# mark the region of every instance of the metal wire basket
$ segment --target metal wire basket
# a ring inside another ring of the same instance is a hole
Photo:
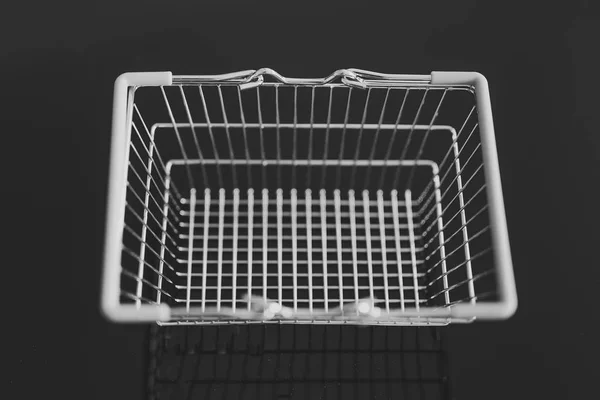
[[[487,81],[477,72],[434,72],[429,75],[389,75],[354,69],[340,70],[323,79],[285,78],[269,68],[223,75],[173,76],[170,72],[125,74],[116,79],[102,307],[108,318],[118,321],[156,321],[162,324],[268,323],[443,324],[472,321],[476,318],[501,319],[514,314],[517,303],[505,217]]]

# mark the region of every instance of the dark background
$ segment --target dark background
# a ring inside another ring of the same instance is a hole
[[[0,112],[2,135],[2,261],[3,315],[2,330],[3,398],[142,398],[144,326],[108,325],[98,312],[113,81],[123,71],[169,70],[181,74],[219,73],[268,66],[287,76],[326,76],[338,68],[353,67],[393,73],[427,73],[433,70],[475,70],[485,74],[490,84],[509,229],[520,304],[517,314],[509,321],[448,327],[454,395],[460,399],[532,397],[541,398],[588,398],[598,391],[600,336],[597,290],[600,284],[599,241],[600,124],[599,79],[600,7],[595,2],[573,1],[564,3],[472,2],[397,2],[388,4],[349,2],[327,5],[292,2],[186,1],[103,2],[25,1],[4,4],[0,17]]]

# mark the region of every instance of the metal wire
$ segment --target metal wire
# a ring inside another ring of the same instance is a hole
[[[143,108],[134,103],[136,121],[131,123],[137,136],[130,144],[126,207],[126,232],[138,241],[127,254],[135,259],[136,271],[124,266],[129,278],[136,277],[135,289],[122,288],[123,297],[139,305],[145,302],[179,304],[181,309],[171,309],[179,323],[225,323],[238,315],[247,323],[272,319],[303,321],[324,318],[386,324],[396,312],[418,313],[481,299],[488,289],[484,284],[476,290],[474,282],[481,279],[480,257],[491,245],[487,198],[481,195],[486,187],[478,122],[473,120],[477,110],[473,96],[463,86],[435,86],[426,80],[347,69],[324,80],[299,80],[283,77],[267,69],[220,76],[174,78],[174,87],[161,86],[162,102],[143,101]],[[170,130],[155,141],[156,129]],[[201,107],[205,117],[199,121],[193,117]],[[198,96],[183,86],[198,87]],[[168,121],[157,120],[166,109]],[[147,277],[156,275],[156,283]]]

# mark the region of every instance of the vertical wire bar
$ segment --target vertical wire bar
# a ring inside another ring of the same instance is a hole
[[[292,236],[292,264],[293,286],[293,304],[294,312],[298,312],[297,300],[298,302],[297,295],[298,288],[297,277],[297,190],[292,188],[291,193],[291,214]]]
[[[188,238],[188,249],[187,272],[186,301],[186,311],[189,312],[190,308],[191,293],[192,273],[193,249],[194,230],[195,224],[195,217],[196,195],[196,190],[191,188],[190,193],[190,210]]]
[[[149,205],[152,177],[153,161],[154,141],[152,135],[150,138],[150,147],[148,153],[148,162],[147,167],[148,173],[145,185],[144,208],[142,221],[143,225],[142,230],[139,256],[138,273],[139,279],[137,283],[136,292],[137,299],[135,300],[137,308],[141,306],[141,299],[142,295],[145,266],[144,262],[145,260],[146,240],[148,227]],[[141,142],[141,136],[138,131],[138,136]],[[162,241],[161,246],[161,250],[164,245]]]
[[[163,276],[165,253],[166,246],[165,246],[167,235],[167,230],[169,207],[170,188],[171,180],[170,173],[168,170],[165,182],[164,198],[165,200],[163,207],[163,217],[161,229],[161,243],[160,256],[158,280],[158,289],[156,302],[160,304],[161,301]]]
[[[262,192],[262,221],[263,223],[262,227],[263,237],[263,269],[263,295],[264,301],[267,301],[267,270],[268,262],[267,264],[268,256],[268,201],[269,203],[268,194],[268,189],[264,188]]]
[[[328,273],[327,244],[327,226],[326,203],[326,193],[325,189],[320,189],[320,201],[321,223],[321,246],[323,262],[323,274],[325,310],[327,312],[329,311],[328,286]]]
[[[230,154],[232,174],[232,178],[234,187],[238,188],[237,176],[234,163],[235,157],[233,146],[231,139],[226,111],[222,92],[221,85],[217,85],[217,89],[219,96],[223,118],[225,128],[226,136],[229,148]]]
[[[353,187],[355,179],[357,164],[358,159],[360,154],[360,150],[364,128],[367,116],[368,108],[371,92],[371,88],[367,89],[367,93],[365,101],[361,123],[361,127],[358,134],[357,142],[354,157],[354,163],[352,167],[351,177],[350,182],[350,186]]]
[[[248,255],[248,282],[247,295],[249,300],[251,298],[252,290],[252,283],[253,261],[253,242],[254,220],[254,189],[248,189]],[[247,301],[247,308],[249,312],[251,308],[251,302]]]
[[[247,136],[246,125],[242,99],[241,90],[238,85],[237,89],[239,102],[241,123],[242,125],[242,131],[244,143],[244,148],[247,165],[247,177],[248,187],[252,188],[252,178],[251,169],[249,165],[250,163],[250,156],[248,143]]]
[[[210,117],[207,106],[207,104],[203,90],[201,85],[198,87],[205,115],[208,131],[212,146],[215,159],[217,163],[216,170],[219,183],[219,187],[224,187],[223,178],[221,170],[221,164],[219,161],[219,156],[212,128],[212,125]]]
[[[281,164],[280,166],[281,158],[281,148],[280,125],[279,102],[279,85],[275,85],[275,90],[276,115],[276,146],[277,168],[277,187],[280,188],[282,187],[281,174]]]
[[[313,287],[312,254],[312,203],[311,190],[306,188],[305,195],[306,219],[307,250],[308,276],[308,283],[309,291],[308,295],[309,301],[309,311],[312,315],[313,309]]]
[[[261,160],[264,161],[266,160],[264,141],[263,122],[261,105],[260,98],[260,87],[257,87],[257,104],[258,112],[260,140]],[[266,187],[267,183],[266,168],[261,168],[262,175],[261,173],[262,183],[263,187]]]
[[[399,217],[398,207],[397,190],[393,189],[391,193],[392,207],[393,221],[394,229],[395,245],[397,262],[398,266],[398,276],[400,295],[401,310],[404,311],[405,307],[404,291],[403,278],[402,253],[400,236]]]
[[[450,305],[450,296],[448,288],[448,281],[446,259],[444,226],[442,215],[442,210],[440,186],[440,182],[437,169],[435,169],[433,178],[434,182],[435,192],[437,220],[438,231],[439,247],[440,256],[444,290],[444,294],[446,305]]]
[[[369,157],[369,162],[366,173],[365,180],[365,188],[369,188],[368,187],[370,183],[370,178],[372,166],[372,161],[374,160],[375,156],[376,149],[385,113],[390,92],[391,88],[387,88],[386,92],[378,124],[378,127],[374,135],[373,143]]]
[[[424,135],[420,145],[419,149],[415,158],[416,161],[419,161],[421,157],[423,152],[429,136],[431,132],[432,127],[439,115],[439,112],[442,105],[445,97],[448,91],[447,87],[443,93],[434,113],[427,130]],[[411,187],[414,176],[415,170],[417,164],[415,162],[411,167],[410,173],[407,185],[409,189]]]
[[[419,301],[418,283],[417,274],[415,238],[414,231],[413,219],[412,206],[412,198],[410,190],[405,190],[405,199],[407,215],[409,235],[410,247],[411,258],[413,277],[413,281],[415,298],[415,302],[417,311],[419,311],[420,306]]]
[[[373,280],[373,264],[372,260],[371,237],[370,215],[369,198],[369,194],[368,190],[364,190],[362,194],[363,194],[363,205],[365,224],[366,243],[367,249],[367,257],[368,269],[370,299],[375,299],[374,293]]]
[[[313,149],[313,137],[314,117],[314,113],[315,93],[316,87],[314,86],[312,87],[311,100],[310,125],[309,133],[308,150],[308,163],[306,181],[306,187],[310,189],[311,179],[311,165]]]
[[[163,86],[161,86],[161,90],[165,103],[170,119],[173,125],[174,130],[179,144],[180,150],[185,161],[186,167],[186,171],[190,187],[194,187],[194,181],[192,177],[191,169],[188,162],[188,158],[175,120],[169,101],[167,97]]]
[[[340,309],[343,309],[344,302],[343,289],[342,262],[342,243],[341,220],[341,204],[340,193],[339,189],[334,189],[334,200],[336,232],[337,251],[338,271],[339,298],[340,302]],[[322,207],[324,202],[322,199]],[[322,194],[324,191],[322,189]]]
[[[221,307],[222,286],[223,252],[223,242],[224,220],[225,198],[225,189],[221,188],[219,191],[219,209],[218,236],[218,257],[217,266],[218,270],[217,275],[217,311],[220,311]]]
[[[343,129],[342,129],[340,149],[338,157],[338,165],[336,169],[336,188],[340,188],[341,180],[341,162],[343,158],[348,120],[349,118],[350,104],[351,102],[352,88],[348,88],[348,95],[346,108]]]
[[[378,189],[383,189],[383,185],[385,177],[387,171],[387,161],[390,159],[394,143],[397,135],[398,129],[403,112],[410,89],[406,89],[404,97],[395,122],[395,126],[390,138],[390,142],[384,159],[384,165],[386,165],[383,169],[380,178]]]
[[[356,312],[358,316],[359,294],[358,269],[357,258],[357,250],[356,227],[356,220],[355,203],[354,190],[349,190],[348,194],[349,196],[349,213],[350,221],[351,237],[352,255],[353,267],[354,287],[354,291],[356,307]]]
[[[291,183],[292,187],[295,187],[296,173],[296,168],[297,146],[297,91],[298,87],[294,86],[294,106],[293,129],[293,135],[292,158],[292,170]]]
[[[404,161],[407,155],[417,123],[423,107],[425,103],[429,89],[427,88],[422,98],[410,131],[409,132],[406,143],[403,149],[399,159],[400,162],[397,167],[396,166],[396,171],[393,185],[392,187],[396,188],[400,177],[401,168],[402,164],[401,162]]]
[[[208,240],[210,217],[210,213],[211,189],[205,189],[204,204],[204,214],[203,237],[203,262],[202,285],[202,291],[201,295],[202,305],[202,312],[205,312],[206,304],[206,294],[207,278],[208,256]]]
[[[386,312],[390,311],[389,303],[388,280],[388,273],[386,240],[385,225],[384,210],[384,206],[383,191],[379,190],[377,192],[378,222],[379,222],[379,231],[381,246],[382,263],[384,279],[385,302]],[[399,270],[400,281],[402,281],[401,272]]]
[[[235,188],[233,191],[233,251],[232,258],[233,256],[232,275],[233,286],[232,295],[232,309],[234,313],[236,310],[237,276],[238,245],[238,231],[239,209],[240,198],[239,195],[239,189]],[[248,211],[248,215],[251,213]]]
[[[278,270],[278,298],[280,305],[283,301],[283,293],[282,291],[283,283],[283,226],[282,222],[283,218],[283,193],[282,189],[277,189],[276,196],[277,218],[277,248]]]
[[[204,159],[198,140],[197,135],[187,99],[185,95],[183,87],[179,86],[180,91],[186,113],[192,132],[194,142],[199,158],[201,162],[201,166],[203,178],[206,186],[209,187],[208,174],[207,176],[206,167],[203,161]]]
[[[466,263],[467,282],[470,300],[472,304],[476,303],[474,284],[472,268],[471,255],[469,243],[469,236],[467,226],[467,222],[465,210],[465,203],[463,193],[463,185],[461,171],[461,164],[459,159],[458,138],[459,132],[452,145],[455,158],[455,169],[457,176],[456,183],[459,194],[458,198],[459,202],[461,223],[462,227],[463,245]],[[475,107],[475,105],[471,111],[461,129],[465,126]],[[441,202],[441,198],[440,200],[437,202]]]
[[[328,109],[327,122],[325,136],[325,141],[323,153],[323,161],[321,183],[321,188],[325,188],[326,178],[326,165],[325,161],[327,160],[329,144],[330,129],[331,123],[332,100],[333,96],[333,87],[334,86],[330,87],[330,92],[328,104]]]

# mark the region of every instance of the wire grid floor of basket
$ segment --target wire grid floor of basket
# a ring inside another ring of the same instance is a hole
[[[254,190],[250,190],[242,197],[237,189],[230,196],[222,189],[215,195],[208,188],[201,197],[184,201],[180,225],[183,244],[178,249],[185,258],[179,259],[181,284],[174,285],[180,295],[174,301],[186,307],[186,314],[192,306],[206,312],[209,308],[219,313],[251,311],[251,303],[245,300],[253,296],[271,299],[292,310],[297,318],[318,319],[320,312],[324,318],[360,303],[361,299],[377,299],[375,305],[385,312],[420,306],[445,294],[443,276],[430,280],[422,267],[426,254],[419,221],[414,219],[413,206],[419,206],[408,191],[399,198],[397,191],[386,193],[379,191],[374,195],[365,190],[361,194],[320,191],[314,198],[310,189],[299,195],[295,189],[285,194],[281,189],[272,194],[265,188],[255,200]],[[439,235],[441,247],[436,250],[443,250],[443,235]],[[433,291],[437,282],[443,288]],[[427,243],[432,249],[436,244]]]

